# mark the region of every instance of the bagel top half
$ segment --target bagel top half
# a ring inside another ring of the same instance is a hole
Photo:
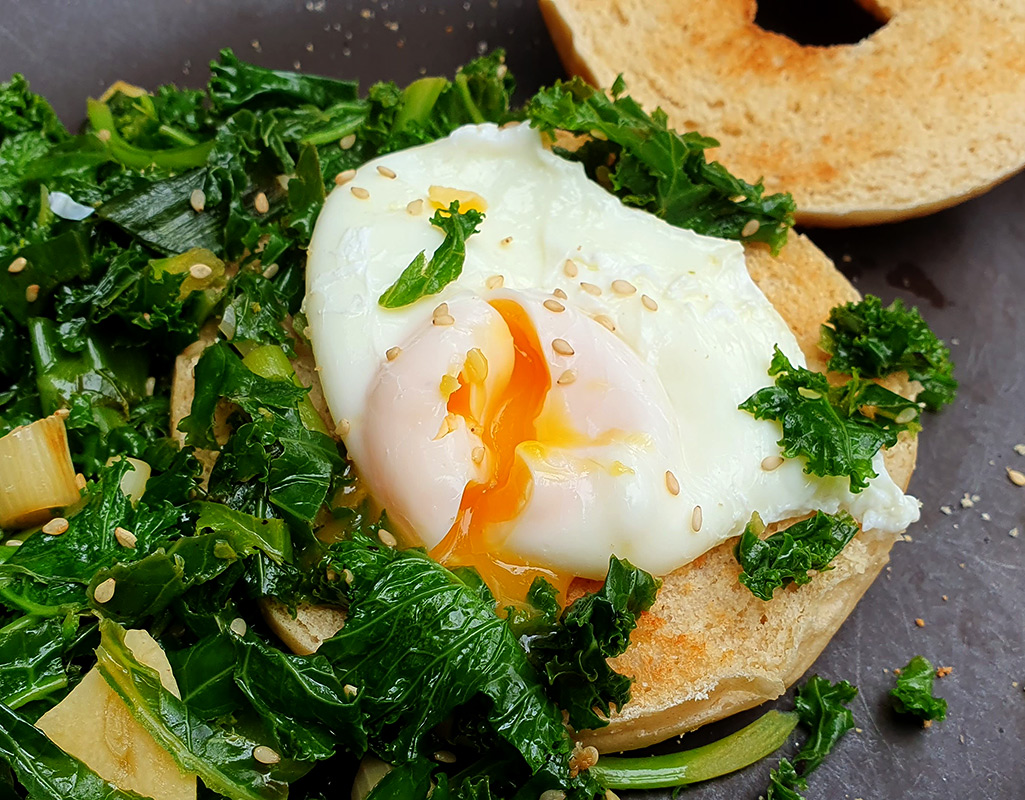
[[[840,227],[879,223],[924,215],[973,197],[1025,167],[1025,4],[1020,0],[859,0],[884,26],[855,45],[805,46],[755,25],[756,0],[540,0],[541,9],[566,68],[597,86],[609,86],[621,72],[631,95],[646,107],[662,106],[677,130],[699,130],[722,143],[709,156],[751,183],[762,177],[769,192],[790,191],[797,202],[799,223]]]

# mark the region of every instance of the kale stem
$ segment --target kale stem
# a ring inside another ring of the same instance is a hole
[[[464,73],[460,73],[455,76],[454,83],[458,93],[472,121],[477,124],[481,124],[486,121],[483,115],[473,100],[469,90],[468,81]]]
[[[590,769],[590,774],[604,786],[613,789],[650,789],[680,786],[711,779],[743,768],[772,753],[784,743],[797,724],[798,718],[795,713],[770,710],[751,724],[724,738],[704,746],[676,753],[658,756],[635,758],[602,757],[596,765]]]

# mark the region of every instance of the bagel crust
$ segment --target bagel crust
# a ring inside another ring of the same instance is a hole
[[[579,732],[578,738],[604,752],[634,749],[653,744],[780,696],[809,668],[888,560],[894,535],[860,532],[833,562],[834,569],[817,574],[809,584],[778,590],[771,601],[761,601],[737,580],[741,571],[732,552],[735,540],[728,541],[666,577],[653,608],[642,616],[626,653],[612,662],[617,670],[634,678],[631,702],[603,729]],[[825,370],[825,356],[817,347],[820,326],[834,305],[858,299],[859,295],[828,258],[805,237],[792,233],[780,256],[774,259],[763,245],[746,247],[749,273],[794,332],[811,369]],[[898,485],[906,488],[914,467],[917,440],[909,436],[885,453],[887,470]],[[906,393],[911,389],[904,380],[892,380],[888,388]],[[767,534],[785,527],[789,522],[768,527]],[[587,591],[586,585],[574,585],[577,592]]]
[[[1025,2],[996,3],[989,0],[862,0],[862,4],[886,25],[856,45],[805,46],[755,25],[756,0],[540,0],[541,9],[566,68],[597,86],[609,86],[621,71],[631,95],[647,107],[661,106],[676,129],[695,130],[718,139],[722,146],[708,153],[735,174],[753,182],[762,177],[768,192],[790,191],[798,204],[798,223],[839,227],[880,223],[924,215],[976,196],[1025,167]]]

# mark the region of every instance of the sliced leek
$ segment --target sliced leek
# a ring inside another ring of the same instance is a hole
[[[63,418],[67,413],[58,413],[28,425],[16,428],[0,439],[0,528],[25,528],[44,523],[52,517],[54,510],[73,504],[79,500],[80,495],[72,462]]]

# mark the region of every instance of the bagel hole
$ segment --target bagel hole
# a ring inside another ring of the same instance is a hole
[[[811,46],[827,46],[857,44],[873,34],[885,25],[887,20],[878,5],[872,0],[865,0],[861,3],[850,0],[758,0],[754,23],[764,30],[783,35],[802,45]]]

